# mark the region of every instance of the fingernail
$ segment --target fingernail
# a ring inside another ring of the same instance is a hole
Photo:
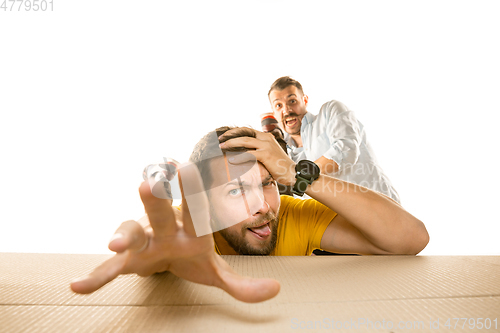
[[[117,239],[119,239],[123,238],[124,235],[121,233],[117,233],[115,234],[111,237],[111,238],[109,242],[111,243],[113,241]]]
[[[228,159],[230,162],[234,162],[235,161],[235,157],[231,157]]]
[[[76,283],[87,279],[87,277],[79,277],[81,278],[77,278],[71,281],[71,283]]]
[[[219,147],[223,147],[225,144],[226,143],[221,143],[220,142]]]

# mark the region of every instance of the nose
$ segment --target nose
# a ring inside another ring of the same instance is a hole
[[[288,104],[283,107],[282,116],[284,118],[289,115],[292,111],[291,107]]]
[[[246,204],[250,211],[250,215],[262,214],[266,214],[270,209],[267,203],[261,188],[255,188],[257,189],[250,190],[246,192],[245,197]]]
[[[259,213],[264,215],[265,214],[269,211],[270,208],[268,203],[267,203],[264,198],[264,200],[262,200],[262,202],[261,206],[257,212],[256,213],[256,214]]]

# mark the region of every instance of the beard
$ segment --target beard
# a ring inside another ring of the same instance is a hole
[[[285,130],[288,134],[293,135],[297,135],[301,133],[301,127],[299,126],[300,127],[296,130],[294,131],[288,130],[288,132],[286,127],[285,126]]]
[[[268,212],[250,225],[247,224],[242,226],[240,232],[231,232],[228,228],[219,230],[220,234],[237,253],[241,255],[268,255],[273,252],[276,246],[277,239],[278,219],[274,213]],[[245,236],[247,232],[252,232],[247,229],[261,224],[265,221],[269,221],[269,226],[271,229],[270,239],[266,245],[262,247],[254,247],[246,240]]]

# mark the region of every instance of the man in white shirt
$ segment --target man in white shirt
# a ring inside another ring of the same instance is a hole
[[[279,126],[284,132],[284,138],[288,146],[288,152],[293,161],[297,162],[304,159],[314,161],[320,168],[322,173],[375,190],[386,195],[399,203],[400,199],[398,194],[377,162],[374,152],[367,141],[364,127],[356,118],[353,112],[340,102],[333,100],[323,104],[318,115],[313,115],[306,110],[308,102],[308,96],[304,94],[301,84],[292,78],[287,76],[277,79],[271,86],[268,95],[274,114]]]

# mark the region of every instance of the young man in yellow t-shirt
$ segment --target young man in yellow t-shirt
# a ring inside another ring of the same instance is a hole
[[[145,276],[158,272],[169,271],[178,276],[193,282],[220,287],[237,299],[247,302],[259,302],[275,296],[279,291],[279,283],[271,279],[254,279],[237,275],[218,254],[303,255],[309,255],[316,248],[338,253],[377,254],[417,254],[427,245],[429,237],[424,224],[410,214],[392,199],[363,187],[320,174],[310,161],[294,163],[279,146],[272,134],[259,132],[248,128],[221,128],[217,133],[219,139],[215,145],[205,138],[198,143],[190,159],[191,163],[179,170],[179,181],[184,192],[181,210],[173,209],[167,201],[153,196],[147,181],[140,186],[140,193],[147,215],[147,219],[123,222],[108,246],[118,254],[104,263],[87,276],[70,284],[77,293],[93,292],[120,274],[133,273]],[[250,171],[231,178],[228,166],[248,163],[249,155],[259,161]],[[305,193],[314,199],[301,200],[279,195],[276,182],[293,187],[296,193]],[[246,153],[226,158],[226,151],[246,151]],[[243,216],[240,202],[244,202],[248,218],[238,221]],[[209,230],[215,226],[217,231],[213,235],[205,232],[199,238],[200,230]],[[192,193],[197,193],[195,202],[185,199]],[[224,155],[213,154],[218,148]],[[208,196],[204,194],[207,187],[211,189]]]

